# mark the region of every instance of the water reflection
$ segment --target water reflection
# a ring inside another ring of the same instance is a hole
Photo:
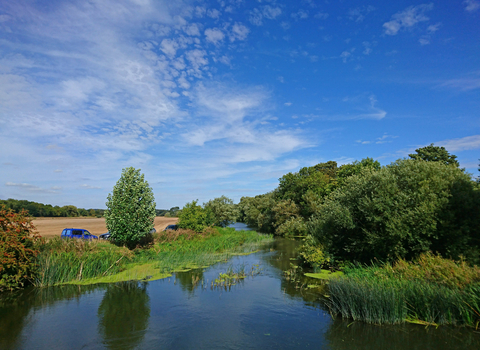
[[[148,326],[150,315],[150,300],[147,291],[147,283],[134,281],[107,285],[106,291],[98,309],[98,330],[102,337],[106,346],[111,349],[132,349],[141,344]]]
[[[64,286],[45,288],[36,288],[30,287],[20,291],[5,293],[0,293],[0,349],[12,349],[19,348],[21,341],[21,335],[23,330],[29,326],[34,322],[32,315],[36,309],[40,309],[48,307],[52,307],[57,303],[67,300],[79,300],[82,295],[93,292],[103,287],[98,285],[86,286],[77,286],[69,285]]]
[[[400,325],[381,325],[383,326],[370,325],[360,322],[355,322],[337,319],[331,325],[325,333],[325,337],[328,342],[330,350],[354,350],[358,349],[381,350],[387,349],[392,350],[418,349],[425,350],[436,350],[441,349],[456,350],[479,349],[480,345],[480,336],[470,329],[447,327],[441,327],[437,329],[433,327],[427,328],[417,325],[406,324]]]
[[[17,293],[0,295],[0,349],[68,349],[72,348],[173,349],[191,348],[200,349],[243,349],[247,348],[278,349],[307,348],[337,350],[382,349],[461,350],[480,349],[480,334],[471,329],[441,327],[437,329],[415,325],[377,326],[331,318],[321,302],[321,290],[306,288],[316,282],[301,276],[288,280],[282,272],[298,264],[296,260],[298,241],[278,239],[262,252],[244,256],[238,256],[209,268],[180,273],[171,278],[147,283],[135,281],[108,285],[55,287],[42,289],[28,289]],[[262,271],[259,275],[249,276],[231,288],[211,288],[210,282],[231,267],[245,266],[246,273],[258,263]],[[209,284],[202,287],[201,279]]]

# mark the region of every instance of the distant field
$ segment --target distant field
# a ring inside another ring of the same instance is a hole
[[[77,217],[64,217],[58,218],[42,217],[33,219],[33,223],[39,233],[42,237],[51,238],[49,237],[59,236],[64,228],[80,228],[88,230],[91,233],[97,235],[107,232],[105,221],[105,218]],[[154,226],[157,231],[162,231],[167,225],[174,224],[178,221],[178,218],[160,217],[155,217]]]

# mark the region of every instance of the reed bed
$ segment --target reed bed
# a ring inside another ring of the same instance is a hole
[[[409,263],[401,260],[393,266],[389,265],[347,269],[345,277],[332,280],[329,285],[330,298],[327,303],[332,314],[376,324],[395,324],[409,322],[431,325],[464,325],[478,328],[480,324],[480,275],[477,267],[470,267],[462,262],[458,263],[430,255],[423,255],[416,263]]]
[[[164,274],[186,269],[208,266],[220,261],[225,261],[233,255],[255,251],[262,244],[272,240],[271,236],[260,235],[252,231],[237,231],[227,228],[217,228],[197,235],[191,231],[169,232],[158,234],[154,237],[154,243],[146,248],[138,248],[132,251],[122,247],[118,247],[108,242],[94,241],[52,239],[41,246],[41,251],[37,258],[37,273],[34,280],[34,285],[39,287],[69,283],[94,283],[95,279],[114,280],[114,275],[127,272],[141,265],[150,265],[148,273],[139,279],[151,277],[151,267],[155,268],[156,275]]]

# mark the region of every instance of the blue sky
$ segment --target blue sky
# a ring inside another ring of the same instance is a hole
[[[141,168],[155,195],[158,208],[170,208],[197,199],[201,203],[225,194],[236,202],[243,196],[252,196],[274,190],[281,175],[331,159],[343,164],[371,156],[386,165],[430,143],[445,147],[476,177],[480,151],[480,0],[406,1],[212,1],[101,0],[64,1],[0,0],[0,198],[26,199],[56,205],[72,204],[84,208],[101,208],[125,166]]]

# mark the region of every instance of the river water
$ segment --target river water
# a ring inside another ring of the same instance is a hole
[[[480,333],[470,329],[444,327],[434,328],[415,325],[379,326],[331,318],[321,301],[321,288],[307,289],[305,285],[316,283],[312,280],[287,281],[283,271],[290,269],[295,257],[296,242],[277,238],[274,243],[254,254],[236,257],[208,268],[176,274],[170,278],[148,282],[130,282],[84,286],[64,286],[48,288],[29,288],[13,294],[0,295],[0,349],[330,349],[334,350],[377,349],[465,350],[480,349]],[[211,286],[211,282],[229,268],[255,272],[239,283],[228,288]],[[200,280],[194,285],[191,278]]]

